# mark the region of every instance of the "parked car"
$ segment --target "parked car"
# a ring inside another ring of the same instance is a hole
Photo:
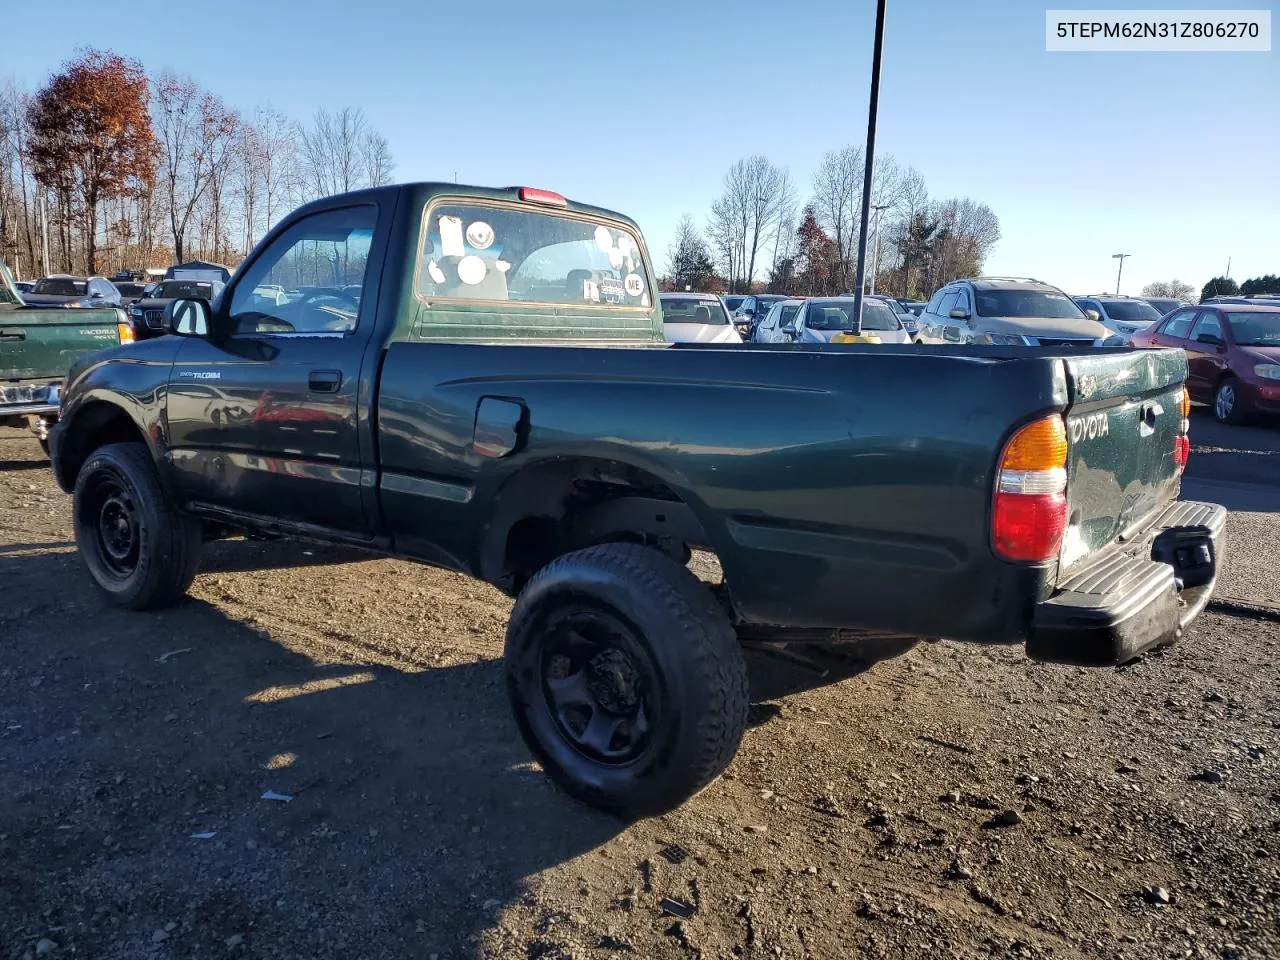
[[[1142,298],[1154,308],[1163,316],[1181,307],[1186,305],[1183,301],[1173,298],[1151,297]]]
[[[1074,301],[1088,316],[1088,310],[1097,315],[1091,319],[1098,319],[1111,333],[1123,338],[1126,342],[1134,334],[1160,319],[1162,315],[1154,306],[1142,299],[1118,296],[1099,295],[1086,297],[1074,297]]]
[[[131,281],[112,281],[120,295],[125,306],[129,305],[145,296],[147,284],[137,281],[129,280]]]
[[[61,307],[29,306],[19,294],[4,263],[0,260],[0,426],[17,427],[29,426],[44,446],[47,440],[49,429],[57,419],[65,376],[72,363],[92,353],[131,339],[132,332],[120,311],[114,308],[68,310]]]
[[[899,302],[910,312],[918,318],[926,306],[925,302],[899,298]]]
[[[545,772],[585,802],[632,817],[668,810],[700,791],[730,764],[747,723],[749,695],[740,641],[875,642],[889,634],[1025,645],[1032,659],[1112,666],[1179,638],[1211,598],[1225,509],[1176,500],[1186,452],[1182,351],[949,351],[887,346],[757,348],[667,345],[647,249],[632,219],[532,188],[488,189],[439,183],[386,186],[316,201],[281,219],[249,255],[218,300],[176,299],[165,308],[172,335],[112,349],[75,363],[50,442],[58,485],[73,495],[72,524],[82,562],[109,603],[136,610],[177,603],[197,573],[204,536],[241,529],[339,542],[448,567],[487,581],[516,599],[505,636],[506,688],[520,731]],[[360,283],[362,297],[307,298],[263,308],[254,292],[262,283]],[[695,547],[715,552],[724,580],[712,589],[685,565]],[[887,306],[869,301],[862,327],[901,327]],[[805,302],[816,319],[848,308],[839,300]]]
[[[14,281],[14,286],[19,294],[24,295],[31,292],[35,285],[35,281]]]
[[[1189,372],[1186,387],[1194,401],[1211,405],[1216,419],[1226,423],[1241,423],[1253,414],[1280,414],[1280,303],[1269,305],[1254,302],[1246,304],[1217,303],[1183,307],[1133,338],[1134,345],[1146,347],[1181,347],[1187,354]]]
[[[728,295],[721,298],[726,308],[731,315],[735,313],[747,297],[743,295]]]
[[[855,300],[851,297],[811,298],[804,301],[790,325],[791,331],[785,325],[781,328],[784,333],[790,333],[795,343],[811,343],[852,342],[849,338],[857,328],[854,309]],[[881,300],[864,297],[862,304],[861,336],[871,342],[894,343],[910,343],[911,339],[897,314]]]
[[[121,293],[104,277],[81,277],[66,275],[50,275],[39,280],[29,293],[23,294],[24,301],[30,306],[74,308],[121,307]]]
[[[765,317],[755,328],[753,338],[755,343],[789,343],[794,341],[794,322],[795,314],[803,303],[803,299],[795,298],[775,302]],[[784,327],[790,328],[793,332],[789,334],[783,332]]]
[[[905,308],[897,298],[882,295],[872,294],[864,299],[874,299],[884,303],[896,314],[910,338],[914,340],[918,327],[917,317]]]
[[[665,339],[670,342],[715,343],[741,343],[742,340],[720,298],[714,294],[673,293],[660,295]]]
[[[923,343],[973,343],[977,344],[1086,347],[1101,344],[1111,334],[1100,322],[1089,319],[1067,295],[1052,285],[1030,278],[984,277],[953,281],[936,292],[919,317],[918,340]]]
[[[172,279],[162,281],[147,295],[137,300],[129,306],[128,312],[138,339],[160,336],[167,332],[163,317],[164,308],[170,301],[180,298],[201,298],[211,300],[223,289],[224,284],[217,280],[205,280]]]
[[[733,315],[733,320],[743,340],[751,340],[756,326],[762,321],[774,304],[788,298],[781,295],[751,295],[743,298],[736,308],[730,308]]]

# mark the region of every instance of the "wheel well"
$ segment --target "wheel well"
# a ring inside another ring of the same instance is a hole
[[[77,412],[67,431],[60,447],[61,477],[69,488],[73,487],[81,466],[95,450],[109,443],[124,442],[145,442],[146,437],[124,410],[112,404],[104,402],[93,402]]]
[[[644,470],[612,460],[572,459],[538,465],[522,471],[504,485],[481,553],[483,578],[512,595],[539,569],[561,554],[603,542],[635,542],[658,548],[683,564],[694,547],[709,547],[707,534],[688,504],[666,483]]]

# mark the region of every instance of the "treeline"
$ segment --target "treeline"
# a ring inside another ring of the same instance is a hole
[[[699,230],[689,215],[682,220],[668,254],[668,270],[664,280],[668,288],[739,292],[757,289],[811,296],[851,292],[855,281],[864,175],[863,149],[851,146],[826,153],[813,178],[804,204],[788,172],[761,155],[739,160],[726,174],[721,195],[713,202],[704,230]],[[867,279],[874,277],[876,291],[922,298],[955,277],[977,275],[1000,237],[999,217],[985,204],[966,198],[932,199],[921,174],[885,155],[873,164]]]
[[[189,78],[166,71],[150,77],[139,62],[92,49],[68,63],[33,94],[10,82],[0,88],[0,255],[20,277],[51,272],[93,274],[152,267],[198,258],[234,266],[279,218],[301,202],[335,193],[389,182],[394,164],[386,138],[371,128],[360,109],[319,110],[309,123],[300,123],[266,104],[240,112]]]

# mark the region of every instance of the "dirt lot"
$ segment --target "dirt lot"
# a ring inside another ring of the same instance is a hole
[[[927,643],[900,657],[824,678],[771,661],[753,661],[753,725],[729,774],[673,815],[628,826],[579,806],[552,788],[526,754],[506,709],[499,659],[509,602],[492,590],[446,572],[309,545],[227,542],[210,549],[189,603],[161,614],[125,614],[103,606],[73,550],[68,508],[35,442],[12,430],[0,439],[0,957],[647,957],[1280,957],[1280,587],[1280,432],[1263,428],[1224,430],[1198,416],[1188,495],[1221,499],[1234,509],[1219,600],[1184,644],[1123,669],[1094,671],[1029,664],[1016,650]],[[685,920],[662,911],[666,896],[694,910]]]

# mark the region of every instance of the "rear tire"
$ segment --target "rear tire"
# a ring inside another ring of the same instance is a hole
[[[654,550],[639,545],[616,543],[582,549],[553,561],[530,580],[518,598],[508,627],[505,651],[509,697],[523,738],[551,777],[570,794],[592,806],[630,819],[672,810],[714,781],[734,758],[747,722],[748,695],[746,665],[732,626],[710,592],[690,571]]]
[[[73,497],[73,519],[77,547],[94,581],[113,605],[134,610],[152,609],[171,605],[183,596],[198,570],[202,542],[200,522],[178,510],[160,483],[159,475],[146,446],[140,442],[106,444],[92,453],[78,472]]]
[[[1218,421],[1226,424],[1237,425],[1244,423],[1247,418],[1243,405],[1240,389],[1240,382],[1234,377],[1227,377],[1217,387],[1214,397],[1213,409],[1215,417]]]

